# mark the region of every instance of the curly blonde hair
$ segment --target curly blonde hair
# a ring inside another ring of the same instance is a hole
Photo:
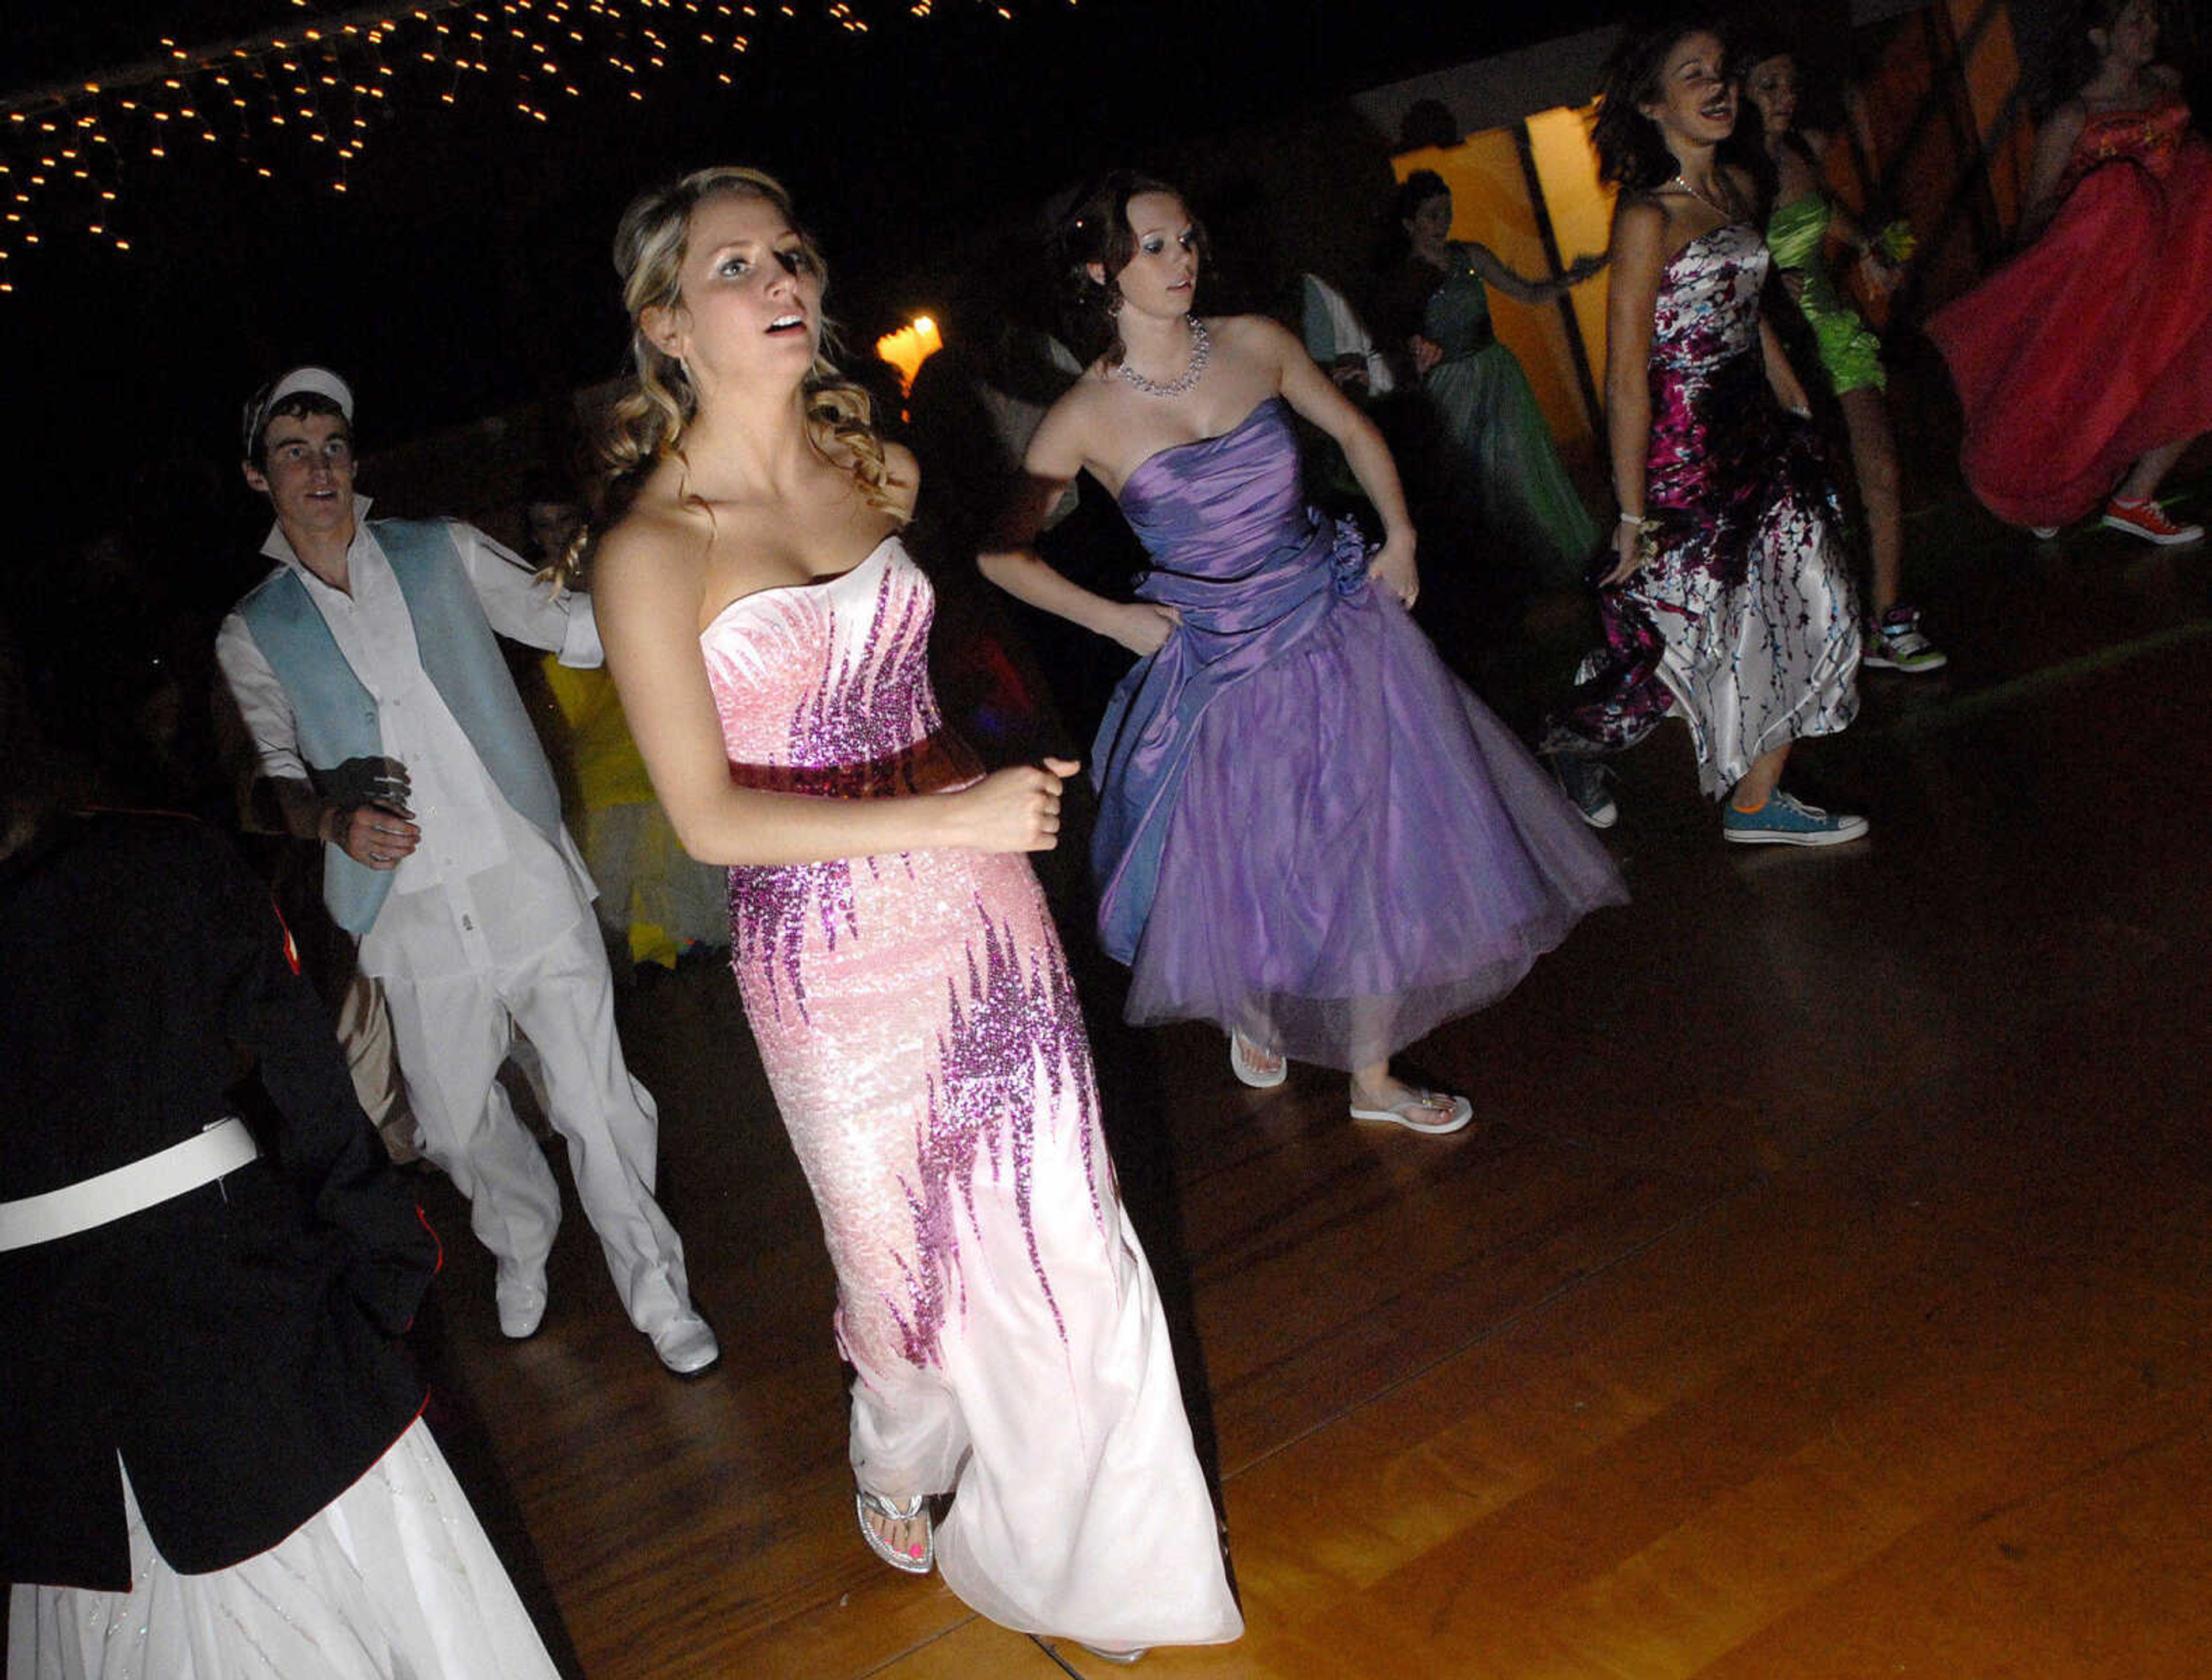
[[[720,166],[699,170],[638,197],[627,207],[617,227],[612,253],[631,327],[632,378],[611,406],[598,445],[605,492],[634,488],[660,459],[682,455],[683,435],[696,412],[696,393],[681,362],[653,344],[642,325],[648,309],[673,309],[682,305],[682,275],[692,218],[702,204],[726,194],[763,198],[797,228],[790,194],[773,176],[747,167]],[[830,358],[827,332],[804,383],[809,442],[823,458],[847,466],[865,500],[877,509],[896,514],[900,500],[889,485],[884,443],[872,422],[872,402],[864,388],[842,375]],[[801,248],[826,281],[828,272],[811,236],[800,228]]]

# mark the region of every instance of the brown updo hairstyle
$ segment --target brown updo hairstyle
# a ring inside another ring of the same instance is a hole
[[[1120,363],[1127,355],[1115,318],[1121,301],[1116,277],[1137,253],[1137,236],[1130,222],[1128,207],[1133,198],[1151,192],[1170,196],[1189,209],[1186,196],[1175,186],[1132,170],[1114,170],[1097,179],[1081,194],[1059,232],[1058,247],[1065,277],[1073,292],[1079,323],[1092,342],[1079,347],[1088,356],[1101,356],[1109,366]],[[1192,222],[1201,276],[1212,259],[1205,231],[1194,214]],[[1095,281],[1088,271],[1091,265],[1098,264],[1104,278]]]
[[[647,310],[682,307],[682,278],[692,218],[699,205],[721,196],[751,196],[768,201],[800,234],[802,252],[827,284],[827,269],[810,234],[799,227],[789,194],[776,179],[756,168],[718,165],[638,196],[626,209],[617,228],[612,257],[623,285],[623,305],[631,320],[632,378],[611,407],[598,445],[605,487],[620,503],[660,459],[682,456],[684,431],[696,414],[697,395],[681,362],[653,344],[641,323]],[[824,338],[803,384],[809,441],[823,458],[846,465],[870,506],[896,514],[898,501],[888,487],[884,444],[872,423],[871,399],[863,387],[842,375],[830,357],[830,338],[825,323]]]

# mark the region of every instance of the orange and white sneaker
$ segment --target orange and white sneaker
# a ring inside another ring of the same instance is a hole
[[[2157,502],[2149,498],[2131,501],[2115,496],[2107,503],[2101,520],[2102,525],[2159,545],[2178,545],[2201,541],[2207,533],[2201,524],[2179,524],[2169,518]]]

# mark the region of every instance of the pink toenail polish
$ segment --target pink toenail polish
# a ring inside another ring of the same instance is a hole
[[[908,1555],[919,1559],[923,1554],[923,1548],[918,1544],[908,1547]]]

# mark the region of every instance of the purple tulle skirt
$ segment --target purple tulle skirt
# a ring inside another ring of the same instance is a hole
[[[1317,624],[1258,672],[1216,695],[1197,721],[1161,855],[1158,890],[1134,956],[1127,1018],[1138,1025],[1208,1019],[1291,1057],[1346,1069],[1379,1062],[1449,1019],[1478,1009],[1506,992],[1591,909],[1626,898],[1609,856],[1528,750],[1445,667],[1393,597],[1368,587],[1335,601]]]

